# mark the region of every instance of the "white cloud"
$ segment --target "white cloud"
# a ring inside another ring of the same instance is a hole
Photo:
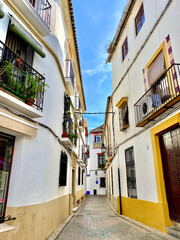
[[[82,70],[82,73],[84,77],[90,77],[96,74],[103,73],[111,72],[111,65],[109,64],[105,64],[105,60],[103,58],[103,62],[102,62],[98,64],[97,62],[97,66],[91,69]]]

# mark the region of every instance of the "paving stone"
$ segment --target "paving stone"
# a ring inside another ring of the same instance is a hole
[[[164,234],[157,234],[149,231],[143,228],[137,226],[125,220],[114,214],[109,205],[105,197],[101,196],[90,196],[84,203],[61,233],[58,237],[57,240],[101,240],[101,239],[106,240],[140,240],[153,240],[172,239],[176,239],[171,237]]]

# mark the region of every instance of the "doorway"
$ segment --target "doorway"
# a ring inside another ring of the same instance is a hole
[[[165,184],[167,199],[169,210],[170,218],[175,221],[180,222],[180,127],[177,128],[169,131],[163,134],[159,137],[160,141],[161,154],[162,160],[163,171]]]

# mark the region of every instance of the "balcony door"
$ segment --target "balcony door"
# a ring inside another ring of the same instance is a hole
[[[148,68],[148,78],[149,86],[151,87],[151,91],[150,93],[151,95],[152,107],[158,107],[167,100],[171,97],[169,84],[168,77],[166,73],[166,66],[164,54],[163,49],[157,56]]]
[[[177,128],[169,131],[160,136],[160,141],[161,153],[163,170],[165,183],[166,192],[168,205],[169,207],[169,211],[170,217],[172,220],[180,222],[180,127]]]
[[[0,132],[0,222],[4,222],[5,212],[7,200],[8,192],[8,187],[9,183],[10,175],[12,160],[14,146],[14,142],[15,138],[13,137]]]
[[[33,62],[34,50],[25,42],[22,39],[9,29],[8,30],[6,38],[6,43],[5,41],[6,46],[10,48],[13,52],[17,54],[25,61],[31,66],[32,66]]]

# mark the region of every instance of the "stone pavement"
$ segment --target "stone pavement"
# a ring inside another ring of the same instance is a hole
[[[75,214],[71,220],[58,237],[57,240],[97,240],[101,239],[106,240],[132,240],[130,239],[137,240],[149,240],[176,239],[170,236],[160,233],[158,235],[157,231],[152,232],[138,226],[125,220],[114,214],[109,205],[105,197],[101,196],[90,196],[82,205],[78,211]]]

